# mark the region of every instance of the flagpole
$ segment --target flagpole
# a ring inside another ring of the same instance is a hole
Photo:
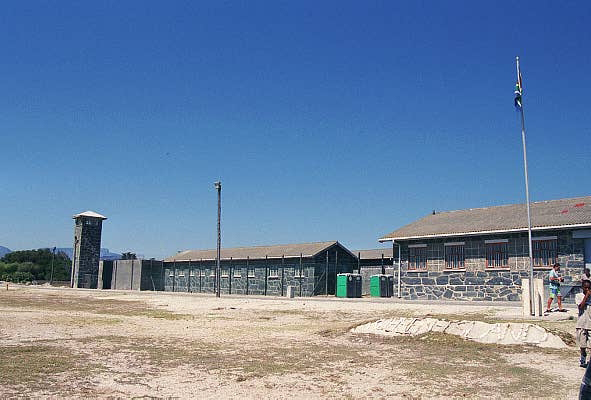
[[[523,101],[521,100],[520,112],[521,120],[521,131],[523,150],[525,185],[527,210],[528,230],[528,236],[529,258],[530,263],[529,267],[530,287],[530,315],[535,315],[535,303],[534,278],[532,242],[531,221],[530,203],[529,194],[528,172],[527,157],[525,127],[524,116]],[[519,83],[521,84],[521,77],[519,65],[519,57],[516,57],[517,75]]]

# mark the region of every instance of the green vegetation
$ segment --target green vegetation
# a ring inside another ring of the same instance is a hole
[[[6,254],[0,261],[0,280],[15,282],[30,282],[34,280],[51,280],[52,260],[53,258],[53,281],[60,281],[69,280],[70,275],[71,261],[65,253],[59,252],[54,255],[51,249],[40,249],[36,250],[31,250],[17,251]]]

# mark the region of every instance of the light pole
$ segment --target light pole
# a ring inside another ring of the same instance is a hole
[[[54,259],[55,255],[56,247],[53,247],[52,252],[51,267],[50,284],[51,285],[52,285],[54,270]]]
[[[220,264],[221,256],[221,183],[222,182],[218,181],[213,184],[217,190],[218,198],[217,228],[217,245],[216,268],[216,297],[220,297],[221,275],[221,268]]]

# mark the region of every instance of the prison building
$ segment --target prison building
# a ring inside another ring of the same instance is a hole
[[[371,276],[379,274],[388,274],[396,276],[397,272],[397,257],[395,261],[393,255],[393,251],[392,247],[384,247],[384,248],[361,250],[356,250],[352,251],[357,257],[358,261],[358,265],[356,268],[362,276],[362,295],[370,295],[370,280]]]
[[[98,288],[103,289],[128,290],[143,290],[164,291],[163,268],[163,262],[153,259],[148,260],[138,259],[130,260],[103,260],[99,262]]]
[[[287,286],[293,286],[294,296],[335,295],[336,274],[351,272],[357,265],[357,260],[354,254],[337,241],[267,246],[228,248],[221,249],[220,270],[220,292],[226,294],[286,296]],[[178,253],[164,260],[164,291],[210,293],[215,291],[217,249],[210,250],[189,250]]]
[[[435,212],[383,236],[379,241],[394,243],[396,259],[400,245],[401,261],[401,294],[404,299],[506,300],[515,301],[521,300],[521,279],[529,277],[530,266],[527,213],[525,204],[517,204],[455,211]],[[591,196],[531,203],[532,240],[533,248],[534,278],[543,278],[547,285],[547,274],[553,264],[559,261],[565,281],[562,285],[563,297],[572,297],[581,284],[579,280],[585,266],[591,267]]]

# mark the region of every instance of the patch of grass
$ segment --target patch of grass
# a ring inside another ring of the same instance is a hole
[[[371,335],[364,335],[365,339],[392,354],[397,354],[396,366],[405,370],[413,384],[425,386],[435,396],[458,397],[470,397],[476,393],[481,397],[524,398],[536,392],[536,397],[552,396],[571,389],[564,384],[554,381],[552,376],[542,373],[536,369],[512,365],[503,354],[538,350],[531,347],[517,346],[505,346],[479,343],[463,339],[457,336],[431,332],[427,334],[418,336],[384,337],[376,338]],[[413,351],[403,351],[410,348]],[[547,385],[550,380],[553,385]]]
[[[305,342],[277,343],[266,343],[261,346],[240,346],[236,342],[220,344],[202,341],[155,340],[148,338],[142,338],[118,336],[100,336],[76,340],[87,346],[102,350],[93,352],[108,357],[109,353],[124,354],[129,363],[147,368],[174,368],[185,365],[189,365],[197,369],[227,375],[236,380],[242,381],[253,378],[290,373],[304,373],[308,371],[324,370],[331,363],[343,363],[352,368],[370,362],[370,358],[361,351],[355,344],[347,343],[341,346],[324,345]]]
[[[50,384],[54,383],[58,384],[64,377],[57,377],[64,374],[69,376],[73,379],[83,379],[104,368],[98,364],[88,362],[82,354],[76,354],[69,350],[61,347],[46,345],[20,345],[18,346],[0,346],[0,386],[21,390],[26,386],[26,390],[45,389]]]
[[[192,316],[184,314],[178,314],[167,310],[155,309],[140,301],[106,299],[99,297],[77,297],[43,292],[35,293],[34,290],[24,291],[0,292],[0,306],[6,306],[12,308],[18,308],[40,310],[77,312],[86,312],[105,315],[122,316],[135,316],[173,320],[181,320],[192,319]]]

